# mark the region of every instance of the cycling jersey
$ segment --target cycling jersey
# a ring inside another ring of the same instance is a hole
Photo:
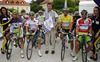
[[[10,26],[10,33],[17,33],[18,35],[18,29],[19,23],[21,25],[20,32],[20,36],[18,37],[23,37],[23,30],[22,26],[23,22],[22,24],[22,19],[20,18],[16,18],[15,20],[13,17],[8,26]]]
[[[74,21],[74,25],[72,26],[76,26],[76,23],[79,18],[81,18],[81,16],[73,16]]]
[[[9,26],[12,26],[16,29],[18,29],[18,25],[21,24],[22,26],[22,19],[21,18],[17,18],[17,19],[12,18],[12,19],[9,24]]]
[[[70,22],[73,22],[73,17],[71,15],[67,15],[67,16],[62,15],[59,19],[59,22],[62,22],[62,28],[65,29],[70,29]]]
[[[43,22],[44,18],[43,16],[42,16],[38,16],[38,21],[40,26]]]
[[[31,31],[32,30],[35,30],[36,29],[36,25],[39,25],[38,19],[36,18],[33,19],[35,20],[31,20],[30,18],[29,22],[28,20],[26,24],[28,24],[25,26],[30,26]]]
[[[77,20],[77,22],[76,26],[80,27],[79,28],[79,32],[88,33],[88,30],[91,25],[91,21],[88,17],[86,20],[84,20],[81,18]]]

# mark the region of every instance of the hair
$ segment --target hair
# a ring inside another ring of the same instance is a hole
[[[47,2],[47,5],[51,5],[53,4],[49,2],[48,4]]]
[[[99,12],[99,16],[100,14],[100,7],[97,6],[93,8],[97,8]]]
[[[0,10],[1,14],[1,15],[5,16],[4,15],[2,11],[2,9],[5,9],[6,11],[6,15],[8,15],[8,11],[7,8],[3,7],[2,6]]]

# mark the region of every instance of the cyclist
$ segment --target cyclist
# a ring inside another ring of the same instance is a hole
[[[81,18],[81,16],[80,16],[78,11],[76,11],[75,14],[75,16],[73,16],[74,22],[73,23],[73,27],[72,32],[74,29],[74,35],[75,33],[76,29],[75,31],[76,27],[76,23],[79,18]]]
[[[57,41],[57,36],[59,36],[59,18],[61,17],[62,13],[63,12],[58,11],[57,15],[58,13],[58,20],[56,28],[57,33],[56,34],[56,39]],[[60,41],[60,43],[61,43],[61,42]]]
[[[71,44],[71,50],[70,55],[73,56],[74,56],[73,51],[73,44],[74,46],[73,42],[73,38],[72,34],[71,33],[72,31],[73,21],[73,17],[72,16],[68,14],[68,10],[70,10],[68,8],[64,8],[63,11],[64,15],[62,15],[59,19],[59,29],[61,32],[62,32],[60,36],[61,40],[64,36],[64,33],[69,33],[72,35],[68,35],[70,36],[69,37]],[[62,27],[62,31],[61,31],[61,27]]]
[[[76,52],[76,56],[73,58],[73,61],[76,61],[78,59],[79,55],[78,55],[78,52],[79,52],[79,45],[80,45],[80,43],[82,41],[82,36],[78,36],[78,35],[83,35],[84,34],[84,35],[88,35],[88,31],[90,36],[92,36],[92,26],[91,26],[91,20],[89,18],[87,18],[87,14],[88,12],[86,10],[82,10],[81,15],[82,15],[82,18],[81,18],[77,20],[77,23],[76,23],[76,38],[77,38],[77,41],[75,42],[75,52]],[[88,36],[85,37],[85,40],[88,45],[88,48],[87,48],[87,54],[91,50],[91,48],[94,47],[92,46],[91,38]],[[87,57],[87,60],[91,60],[89,57]],[[90,31],[90,32],[89,31]]]
[[[21,57],[24,58],[24,51],[23,53],[24,48],[23,35],[22,20],[21,18],[18,18],[18,11],[17,10],[13,10],[12,15],[13,17],[10,22],[8,26],[5,30],[5,32],[10,29],[10,33],[8,33],[6,37],[7,37],[8,40],[10,40],[10,34],[12,33],[16,33],[19,38],[20,38],[21,44]]]
[[[38,54],[41,58],[42,55],[40,51],[41,47],[40,40],[40,30],[39,32],[38,27],[39,23],[37,18],[34,18],[34,12],[31,11],[29,15],[30,16],[30,20],[28,22],[27,20],[26,29],[26,35],[28,36],[26,36],[29,42],[29,36],[30,34],[35,35],[37,36],[38,46]],[[28,26],[31,30],[29,33],[28,30],[29,32],[28,28]]]
[[[38,14],[39,12],[39,16],[37,17],[39,24],[39,31],[41,29],[43,22],[44,18],[43,15],[43,11],[41,10],[39,10]]]

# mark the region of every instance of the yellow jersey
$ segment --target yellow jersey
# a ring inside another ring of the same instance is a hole
[[[65,29],[70,29],[70,22],[73,22],[73,17],[71,15],[67,15],[67,16],[62,15],[59,19],[59,22],[62,22],[62,28]]]

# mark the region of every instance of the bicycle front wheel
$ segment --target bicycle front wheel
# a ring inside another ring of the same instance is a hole
[[[26,51],[27,59],[30,60],[32,55],[33,47],[33,43],[30,39],[28,43],[27,42],[27,47]]]
[[[82,60],[83,62],[87,62],[87,48],[86,43],[81,44],[83,45],[82,48]]]
[[[11,56],[12,51],[13,43],[12,41],[8,41],[7,44],[8,49],[7,50],[6,54],[6,58],[9,60]]]
[[[65,60],[64,59],[65,51],[65,42],[63,38],[62,43],[61,54],[61,61]]]

